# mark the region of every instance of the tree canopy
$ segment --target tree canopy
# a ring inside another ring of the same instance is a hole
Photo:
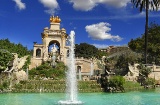
[[[153,23],[151,23],[149,28],[148,31],[149,35],[148,33],[148,47],[147,52],[148,52],[147,56],[148,62],[149,63],[155,62],[156,64],[160,64],[160,42],[159,44],[160,40],[160,25]],[[131,39],[131,40],[128,44],[129,47],[133,50],[137,52],[140,52],[144,54],[143,49],[144,51],[144,43],[143,43],[145,39],[145,35],[143,33],[142,36],[138,38],[134,39]]]
[[[9,61],[13,60],[13,55],[9,52],[6,50],[0,50],[0,72],[1,72],[6,69],[9,63]]]
[[[104,53],[98,50],[99,49],[94,46],[86,43],[81,43],[78,45],[77,43],[75,46],[75,56],[78,57],[91,58],[95,57],[100,58],[107,53]]]
[[[145,38],[144,43],[145,41],[145,47],[144,45],[145,49],[144,52],[145,62],[147,65],[147,57],[148,43],[148,24],[149,18],[148,20],[149,16],[148,18],[149,14],[149,9],[152,10],[150,9],[154,10],[158,10],[160,2],[160,0],[131,0],[131,4],[132,2],[134,7],[135,5],[136,8],[140,8],[140,11],[141,13],[144,8],[145,10],[146,18],[145,19],[146,23],[145,21]]]
[[[132,50],[128,49],[129,50],[124,50],[124,52],[119,55],[116,56],[109,60],[114,60],[112,61],[111,62],[115,61],[113,62],[116,62],[112,64],[114,65],[113,68],[114,66],[114,71],[116,75],[120,75],[123,76],[127,74],[129,70],[128,65],[128,64],[132,64],[131,65],[135,63],[137,63],[141,61],[142,57],[140,53],[133,52]]]
[[[12,54],[13,53],[17,53],[19,57],[22,57],[26,55],[31,55],[31,52],[33,51],[28,50],[26,46],[25,48],[22,44],[18,43],[19,44],[12,43],[8,40],[10,39],[0,39],[0,71],[1,71],[5,70],[9,63],[9,61],[12,61],[14,57]],[[25,65],[29,66],[26,64],[29,64],[30,59],[28,57],[27,59],[27,63],[24,65],[27,66]],[[23,67],[25,68],[27,67]]]
[[[17,53],[19,57],[22,57],[26,55],[31,55],[32,51],[27,49],[27,47],[25,47],[21,44],[20,43],[16,44],[9,41],[9,39],[0,39],[0,49],[4,49],[10,52],[11,53]]]

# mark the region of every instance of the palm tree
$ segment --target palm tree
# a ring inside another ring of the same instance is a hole
[[[147,64],[147,45],[148,39],[147,41],[148,37],[148,13],[149,9],[156,10],[158,10],[160,4],[160,0],[131,0],[131,4],[132,2],[134,7],[135,5],[136,8],[140,8],[140,12],[142,12],[143,9],[147,10],[144,12],[146,12],[146,16],[145,31],[145,64]]]

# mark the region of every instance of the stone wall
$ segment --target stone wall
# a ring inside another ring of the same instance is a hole
[[[36,67],[41,65],[42,63],[42,58],[38,58],[34,59],[36,58],[31,58],[31,64],[29,66],[29,70]]]
[[[155,78],[153,79],[158,80],[160,81],[160,66],[154,65],[149,65],[146,67],[150,67],[152,72],[149,74],[150,79],[151,78]]]
[[[139,76],[139,71],[137,67],[139,64],[130,65],[129,63],[129,71],[127,75],[125,77],[127,80],[132,81],[136,81],[138,76]],[[145,65],[150,68],[151,68],[151,73],[149,74],[149,78],[153,78],[158,81],[160,81],[160,66],[159,66],[152,64],[147,64],[149,65]]]

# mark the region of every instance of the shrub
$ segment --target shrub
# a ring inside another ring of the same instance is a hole
[[[15,87],[17,89],[22,89],[22,84],[18,83],[20,84],[15,84],[14,88]]]
[[[155,85],[155,79],[151,78],[147,78],[144,83],[144,85],[148,85],[146,86],[151,85],[153,85],[151,86]]]
[[[121,76],[112,76],[109,80],[109,86],[117,88],[122,87],[123,87],[124,83],[125,83],[125,79]]]
[[[124,91],[124,87],[125,79],[124,80],[123,76],[111,76],[109,79],[107,78],[103,80],[102,79],[102,84],[105,89],[105,91],[113,91],[111,92],[116,91],[114,92],[118,91],[122,91],[123,92]]]
[[[46,70],[51,69],[51,66],[47,63],[45,63],[41,65],[36,68],[36,70]]]
[[[30,70],[29,71],[30,78],[32,78],[37,75],[37,77],[48,77],[46,78],[50,77],[49,78],[57,79],[61,79],[65,78],[65,69],[66,67],[63,62],[58,62],[55,68],[53,68],[48,64],[50,63],[45,62],[47,63],[44,63],[36,68],[34,68]]]

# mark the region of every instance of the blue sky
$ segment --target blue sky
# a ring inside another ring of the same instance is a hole
[[[33,42],[42,43],[41,37],[41,33],[44,27],[49,27],[49,17],[52,15],[60,17],[62,21],[61,24],[61,28],[65,28],[68,34],[69,34],[71,30],[74,30],[76,35],[76,42],[77,44],[85,42],[96,46],[97,47],[106,47],[110,45],[120,46],[121,45],[126,45],[132,38],[134,39],[141,36],[144,32],[145,20],[145,12],[139,13],[139,9],[133,8],[133,6],[130,2],[130,0],[0,0],[0,39],[8,38],[12,42],[16,43],[20,43],[26,46],[30,49],[34,48],[33,47]],[[151,11],[149,14],[149,23],[154,21],[160,25],[160,16],[159,11],[155,12]]]

